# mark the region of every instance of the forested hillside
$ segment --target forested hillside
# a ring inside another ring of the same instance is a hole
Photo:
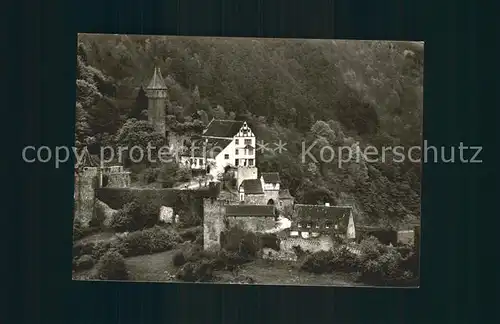
[[[101,35],[79,35],[77,68],[76,139],[78,146],[87,145],[93,149],[104,143],[120,143],[126,133],[123,129],[141,121],[124,122],[129,118],[146,119],[142,111],[147,108],[147,99],[140,87],[147,84],[155,66],[160,67],[169,88],[168,129],[178,132],[196,134],[213,118],[244,119],[251,123],[259,139],[268,142],[285,141],[287,151],[280,154],[268,152],[258,155],[257,161],[260,171],[279,171],[284,185],[302,203],[332,202],[340,204],[353,199],[366,224],[394,224],[418,218],[420,213],[420,164],[407,161],[397,163],[388,158],[383,163],[349,162],[339,168],[335,159],[329,163],[301,162],[302,141],[308,146],[318,139],[320,143],[312,153],[318,157],[321,145],[341,146],[372,145],[378,147],[400,145],[406,147],[420,145],[423,96],[423,44],[410,42],[393,42],[309,40],[265,40]],[[140,124],[149,141],[159,140],[145,124]]]

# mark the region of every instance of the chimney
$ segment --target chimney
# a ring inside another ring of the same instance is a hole
[[[329,207],[330,205],[331,204],[327,202],[326,204],[325,202],[325,206]]]

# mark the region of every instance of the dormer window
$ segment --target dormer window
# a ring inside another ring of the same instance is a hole
[[[311,224],[307,224],[307,228],[311,228]]]
[[[299,222],[297,226],[298,228],[302,228],[302,226]]]

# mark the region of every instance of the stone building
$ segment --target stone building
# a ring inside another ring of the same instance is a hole
[[[260,205],[266,205],[266,196],[262,184],[261,180],[257,179],[247,179],[242,181],[238,189],[239,197],[240,202],[245,204]]]
[[[279,172],[269,172],[267,173],[261,173],[260,178],[264,192],[266,204],[271,205],[278,205],[279,198],[280,182]]]
[[[151,80],[146,88],[146,95],[148,98],[148,117],[149,123],[151,123],[156,131],[166,136],[166,119],[165,113],[167,100],[168,96],[167,87],[161,73],[160,69],[155,67],[153,75]]]
[[[280,189],[279,192],[279,200],[277,206],[278,210],[283,214],[283,216],[288,218],[292,218],[294,202],[294,198],[290,193],[288,189]]]
[[[75,168],[75,191],[74,195],[75,203],[75,218],[82,222],[82,226],[87,226],[89,222],[93,217],[96,203],[95,192],[96,189],[105,187],[120,188],[125,188],[130,186],[130,172],[124,170],[122,165],[103,165],[97,155],[91,155],[86,148],[81,156],[81,160]]]
[[[321,205],[313,205],[295,204],[294,209],[292,223],[290,229],[290,236],[293,237],[303,237],[301,238],[318,237],[324,235],[329,235],[333,233],[340,235],[338,236],[354,239],[355,235],[354,221],[352,212],[352,208],[348,207],[330,206],[329,204]]]
[[[253,232],[265,232],[275,227],[276,223],[276,214],[274,206],[266,205],[228,205],[225,209],[225,218],[229,226],[235,226]]]

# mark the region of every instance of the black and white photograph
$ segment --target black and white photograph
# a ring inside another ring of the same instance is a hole
[[[424,60],[424,42],[414,41],[246,38],[98,34],[79,34],[76,46],[75,167],[72,280],[172,283],[418,288],[420,284],[421,165],[427,157],[422,136]]]

